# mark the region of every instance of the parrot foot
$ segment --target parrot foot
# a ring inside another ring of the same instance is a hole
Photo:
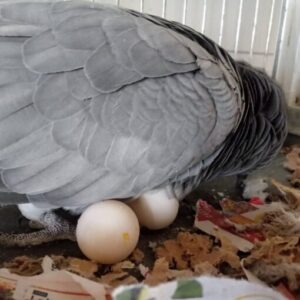
[[[47,211],[40,217],[39,222],[44,228],[38,231],[27,233],[13,234],[0,232],[0,245],[8,247],[15,247],[13,246],[22,247],[39,245],[41,244],[58,240],[64,240],[66,239],[74,241],[76,240],[75,232],[76,226],[69,221],[59,216],[53,211]]]

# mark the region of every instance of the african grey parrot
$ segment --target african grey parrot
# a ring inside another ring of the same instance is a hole
[[[246,173],[269,162],[279,152],[287,133],[282,91],[266,74],[244,63],[235,62],[225,51],[203,35],[183,25],[156,17],[124,9],[81,1],[67,1],[23,3],[10,1],[0,7],[0,161],[2,190],[27,195],[28,203],[18,205],[26,217],[44,224],[48,228],[30,235],[0,235],[0,241],[9,245],[36,244],[54,238],[69,238],[67,231],[72,231],[65,222],[52,212],[56,208],[64,208],[76,212],[99,200],[132,198],[152,190],[163,189],[181,199],[202,182],[220,176]]]

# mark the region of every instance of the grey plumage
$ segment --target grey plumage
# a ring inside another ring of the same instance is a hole
[[[27,194],[30,201],[51,207],[73,207],[84,206],[102,199],[132,197],[157,187],[171,185],[182,196],[202,181],[218,176],[246,172],[265,163],[278,152],[286,134],[286,126],[281,93],[278,87],[262,73],[254,70],[250,66],[235,63],[225,51],[200,34],[182,25],[131,11],[85,2],[61,1],[53,3],[13,3],[2,5],[0,13],[0,164],[2,181],[10,191]]]

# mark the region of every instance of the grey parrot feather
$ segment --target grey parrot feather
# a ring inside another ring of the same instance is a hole
[[[14,149],[9,149],[9,155],[4,155],[3,151],[0,154],[0,168],[5,169],[17,168],[23,166],[30,165],[41,159],[46,158],[54,152],[58,151],[60,147],[55,143],[48,143],[52,139],[52,135],[50,127],[48,127],[48,131],[42,134],[35,134],[33,139],[26,137],[25,141],[31,141],[26,143],[14,143]],[[1,159],[1,156],[3,156],[6,158]],[[20,147],[16,147],[17,144]]]
[[[36,88],[33,98],[34,104],[36,109],[43,115],[47,118],[53,120],[61,119],[67,117],[80,111],[85,108],[86,104],[82,101],[77,100],[71,93],[69,88],[67,76],[63,72],[58,74],[49,75],[47,79],[41,84]]]
[[[255,134],[240,128],[264,109],[271,120],[283,122],[277,111],[281,104],[273,104],[269,111],[254,98],[264,97],[271,87],[258,76],[251,76],[246,67],[238,65],[220,48],[200,34],[176,23],[131,11],[83,1],[58,1],[54,3],[12,3],[1,6],[0,15],[0,165],[3,184],[13,192],[28,194],[29,200],[44,207],[82,207],[102,199],[131,197],[160,186],[174,185],[174,189],[183,190],[185,181],[194,186],[202,180],[225,174],[231,174],[259,164],[243,157],[243,151],[250,149],[262,160],[267,160],[264,144],[268,143],[268,151],[275,152],[283,135],[279,129],[274,129],[273,142],[269,134],[276,126],[271,125],[263,118],[253,125]],[[248,133],[251,144],[242,147]],[[242,145],[235,152],[233,139]],[[252,99],[245,105],[245,97]],[[258,135],[262,143],[255,142]],[[256,93],[252,85],[258,85]]]

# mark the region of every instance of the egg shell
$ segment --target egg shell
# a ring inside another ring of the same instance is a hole
[[[76,230],[76,236],[79,247],[84,254],[89,258],[103,264],[111,264],[119,262],[128,257],[135,248],[138,242],[140,229],[138,220],[132,209],[122,202],[113,200],[107,200],[92,205],[85,210],[79,219]]]
[[[178,213],[179,207],[179,201],[167,191],[163,189],[159,189],[161,190],[156,190],[145,193],[140,197],[136,200],[129,203],[129,205],[133,210],[137,216],[140,224],[150,229],[155,230],[162,229],[172,224],[176,217]]]

